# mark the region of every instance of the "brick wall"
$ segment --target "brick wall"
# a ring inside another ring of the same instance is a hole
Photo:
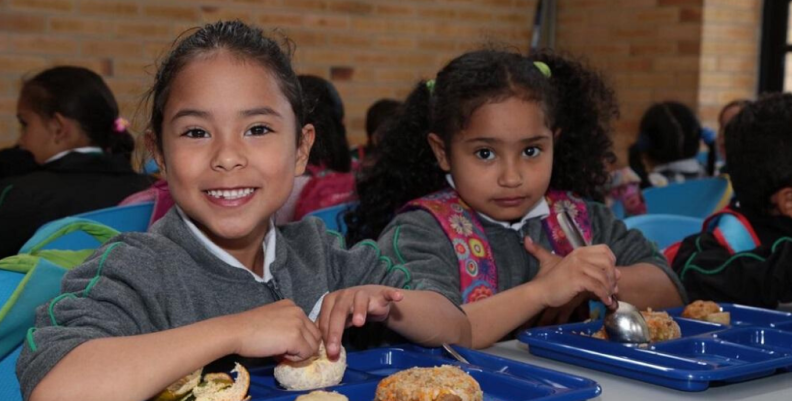
[[[527,47],[536,0],[381,0],[359,1],[337,0],[213,0],[199,1],[107,0],[0,0],[0,144],[12,142],[17,135],[14,109],[21,75],[62,63],[82,65],[101,73],[117,95],[125,116],[134,116],[141,94],[150,85],[154,61],[165,52],[173,39],[187,28],[218,19],[238,18],[268,27],[279,27],[298,44],[295,65],[298,71],[333,79],[347,106],[347,123],[353,143],[362,143],[365,109],[379,97],[404,97],[419,78],[430,77],[453,56],[489,41],[504,40],[523,52]],[[627,146],[635,139],[641,114],[654,101],[679,100],[699,111],[705,123],[714,127],[714,118],[721,105],[737,97],[752,97],[755,91],[761,0],[558,0],[557,48],[586,55],[594,65],[606,71],[617,90],[623,113],[615,137],[617,153],[624,164]]]
[[[353,143],[364,141],[363,125],[366,108],[380,97],[403,98],[420,77],[432,77],[440,66],[462,51],[478,47],[486,41],[504,41],[524,51],[528,44],[535,0],[443,0],[439,1],[401,0],[350,1],[346,0],[210,0],[201,1],[106,0],[0,0],[0,144],[12,143],[18,135],[15,107],[21,76],[58,64],[82,65],[102,74],[117,96],[125,116],[134,116],[141,96],[151,83],[154,61],[166,51],[174,38],[187,28],[219,19],[238,18],[267,27],[280,27],[298,46],[295,66],[299,73],[309,73],[328,78],[332,76],[346,104],[347,123]],[[135,124],[139,129],[141,118]]]
[[[615,147],[621,164],[626,163],[626,149],[635,139],[642,113],[654,102],[671,99],[680,101],[696,108],[698,95],[700,42],[701,38],[703,0],[575,0],[559,2],[558,17],[559,24],[557,42],[559,48],[586,55],[594,64],[608,73],[617,91],[621,107],[622,117],[618,123],[615,138]]]
[[[703,122],[713,128],[717,128],[717,117],[723,105],[733,100],[741,98],[754,99],[758,83],[760,30],[762,0],[705,0],[701,54],[701,65],[698,109]]]
[[[586,55],[597,66],[606,70],[616,88],[621,105],[622,117],[617,126],[615,145],[620,165],[626,164],[626,149],[636,138],[641,115],[653,102],[672,100],[683,102],[697,111],[706,125],[717,129],[716,115],[722,105],[738,97],[752,98],[756,91],[761,0],[560,0],[559,4],[557,44],[559,48]]]

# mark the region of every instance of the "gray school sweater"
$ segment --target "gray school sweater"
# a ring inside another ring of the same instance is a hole
[[[405,268],[411,275],[412,285],[441,293],[457,305],[462,304],[458,259],[451,243],[436,219],[428,211],[414,210],[399,214],[384,230],[378,242],[383,254]],[[519,232],[479,218],[493,253],[498,275],[498,292],[504,291],[529,281],[537,274],[539,268],[538,261],[523,248],[523,237],[528,236],[547,249],[552,249],[539,217],[527,221]],[[657,252],[655,246],[647,240],[636,230],[627,230],[622,222],[614,218],[611,212],[601,203],[586,202],[593,233],[592,244],[607,244],[617,257],[617,266],[627,266],[643,262],[653,264],[670,278],[687,304],[687,298],[683,286],[674,272],[670,270],[664,257]]]
[[[171,329],[214,317],[241,312],[284,299],[291,299],[308,314],[323,294],[347,287],[366,284],[379,284],[397,287],[408,286],[409,276],[403,269],[393,269],[389,260],[381,258],[375,246],[357,246],[347,251],[340,237],[326,231],[321,220],[312,218],[277,228],[276,258],[270,267],[273,279],[266,284],[258,282],[247,272],[224,263],[208,251],[193,235],[174,209],[152,227],[149,233],[125,233],[111,240],[82,265],[65,275],[61,286],[62,295],[37,310],[36,330],[29,335],[17,364],[17,373],[24,398],[28,399],[36,385],[68,352],[88,340],[114,336],[129,336]]]

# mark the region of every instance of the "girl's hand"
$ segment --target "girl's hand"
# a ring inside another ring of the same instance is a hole
[[[558,256],[551,253],[541,246],[526,240],[525,245],[526,250],[539,260],[540,266],[540,272],[534,281],[541,281],[542,297],[544,307],[559,307],[568,303],[579,294],[587,292],[594,293],[607,307],[615,307],[616,303],[612,299],[612,295],[618,293],[617,282],[621,274],[615,266],[616,258],[606,245],[595,245],[576,249],[568,255],[559,261]]]
[[[290,300],[283,300],[230,316],[234,321],[232,330],[237,330],[238,334],[237,340],[236,353],[245,357],[265,357],[281,355],[285,358],[294,361],[299,361],[309,358],[317,353],[321,339],[321,334],[316,326],[305,314],[302,309],[297,306]]]
[[[546,275],[550,271],[563,259],[562,257],[549,252],[541,259],[537,258],[540,264],[538,274],[537,272],[536,278]],[[535,250],[538,245],[535,245],[530,237],[526,236],[524,239],[524,246],[527,251],[531,254],[535,256],[532,250]]]
[[[368,321],[383,321],[387,319],[390,313],[391,303],[400,301],[404,296],[398,289],[377,285],[368,285],[366,286],[359,286],[333,292],[325,296],[318,321],[318,325],[325,342],[328,358],[335,359],[339,355],[342,335],[345,328],[352,326],[359,327],[364,325]]]

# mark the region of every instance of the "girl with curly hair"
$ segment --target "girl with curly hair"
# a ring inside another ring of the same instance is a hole
[[[594,296],[613,308],[613,294],[641,308],[680,305],[685,293],[663,258],[639,232],[627,230],[604,205],[583,199],[598,198],[597,189],[609,178],[604,165],[613,157],[609,137],[611,121],[617,113],[614,95],[598,74],[581,63],[546,51],[529,57],[504,51],[484,50],[464,54],[450,62],[432,81],[419,83],[408,97],[400,115],[385,129],[379,162],[365,173],[358,184],[361,205],[347,217],[352,240],[377,236],[381,254],[394,260],[393,270],[409,270],[417,289],[425,282],[463,308],[471,321],[474,347],[486,347],[542,313],[543,322],[565,321],[584,300]],[[569,216],[582,230],[584,246],[574,250],[559,221],[560,215]]]

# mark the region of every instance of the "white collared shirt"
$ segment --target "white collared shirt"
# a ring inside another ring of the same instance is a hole
[[[508,229],[511,229],[520,232],[527,221],[534,218],[544,218],[549,216],[550,210],[545,198],[543,196],[538,203],[522,217],[520,221],[516,223],[511,223],[494,219],[476,210],[476,212],[479,216],[488,221],[502,226]],[[446,179],[450,186],[455,189],[455,185],[453,178],[450,174],[446,174]]]
[[[82,147],[78,148],[74,148],[60,152],[46,160],[44,163],[45,164],[55,161],[63,157],[72,152],[85,153],[83,154],[92,153],[103,153],[103,150],[99,147]]]
[[[263,277],[261,277],[246,267],[234,257],[211,241],[204,233],[203,234],[177,204],[175,207],[177,211],[195,237],[214,255],[224,262],[232,266],[246,271],[252,275],[257,282],[269,282],[272,278],[270,267],[275,259],[276,235],[275,236],[274,222],[270,218],[270,228],[262,244],[264,255]]]

